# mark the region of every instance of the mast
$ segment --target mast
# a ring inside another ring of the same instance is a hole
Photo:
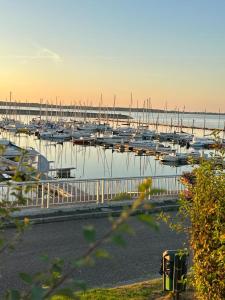
[[[99,124],[101,124],[101,112],[102,98],[102,92],[100,96],[99,107]]]
[[[77,117],[76,112],[76,100],[74,100],[74,121],[76,121],[76,115]]]
[[[150,126],[150,108],[151,98],[149,98],[148,101],[148,113],[147,111],[148,115],[148,119],[147,117],[148,123],[148,129]]]
[[[72,100],[70,100],[70,104],[68,106],[68,113],[67,117],[69,118],[69,122],[72,115]]]
[[[9,104],[11,104],[9,106],[10,110],[9,108],[10,114],[11,117],[12,111],[11,110],[12,106],[11,108],[12,95],[12,92],[10,90],[10,95],[9,100],[10,100]],[[12,118],[10,118],[10,119],[11,119]]]
[[[146,121],[148,128],[149,126],[149,97],[147,100],[146,114]]]
[[[83,103],[84,113],[84,123],[87,123],[87,106],[85,101],[85,99]]]
[[[113,128],[114,128],[115,114],[115,107],[116,99],[116,95],[114,95],[113,104]]]
[[[183,118],[185,109],[185,105],[184,104],[183,111],[181,117],[180,130],[180,132],[182,132],[183,126]]]
[[[146,103],[145,116],[145,126],[147,124],[147,120],[148,114],[147,116],[148,104],[148,98],[146,99]]]
[[[224,122],[223,135],[223,140],[225,137],[225,120]]]
[[[56,113],[55,114],[56,118],[55,119],[57,123],[58,117],[58,100],[56,95]]]
[[[6,119],[10,118],[8,116],[9,112],[8,114],[8,99],[6,97],[6,107],[5,105],[6,109],[5,108],[6,115]]]
[[[152,119],[152,123],[154,124],[154,114],[152,109],[152,105],[151,98],[150,99],[150,106]]]
[[[54,105],[52,99],[51,102],[51,110],[50,108],[51,116],[51,122],[53,119],[53,115]]]
[[[45,113],[46,119],[46,123],[48,120],[48,100],[47,100],[45,105],[46,107]]]
[[[106,117],[106,124],[108,124],[109,111],[107,106],[106,108],[106,114],[107,112]]]
[[[219,114],[218,125],[218,129],[220,129],[220,117],[221,119],[220,111],[220,107],[219,110]]]
[[[158,132],[159,118],[159,113],[158,113],[156,121],[156,131]]]
[[[12,100],[13,108],[13,112],[14,116],[13,117],[14,121],[17,121],[17,113],[16,100],[14,100],[13,102]]]
[[[178,112],[177,118],[178,118],[177,126],[177,130],[179,130],[180,122],[179,109],[179,107],[177,112]]]
[[[131,97],[130,100],[130,105],[129,118],[129,127],[131,124],[131,111],[133,103],[133,100],[132,91],[130,97]]]
[[[62,104],[60,99],[60,116],[61,120],[63,116],[62,108]]]
[[[20,100],[18,100],[17,111],[19,122],[21,122],[21,114],[20,111],[21,113],[21,108],[20,103],[19,105]]]
[[[42,99],[40,99],[40,119],[41,121],[42,113]]]
[[[206,123],[206,110],[205,108],[204,115],[204,121],[203,130],[203,134],[205,137]]]
[[[106,114],[107,112],[108,107],[107,110],[105,106],[103,106],[104,108],[104,112],[103,116],[104,114],[103,120],[103,124],[104,124],[107,118]]]
[[[142,128],[144,124],[144,119],[145,105],[145,99],[143,102],[143,108],[142,121]]]
[[[29,105],[27,99],[24,101],[26,102],[26,106],[28,110],[28,113],[26,115],[26,121],[28,125],[29,122],[29,118],[30,112]]]
[[[139,103],[137,98],[137,120],[138,124],[137,122],[137,127],[141,126],[140,125],[139,112]]]
[[[194,126],[195,122],[194,118],[193,117],[192,126],[192,136],[194,132],[194,128],[195,124]]]
[[[167,133],[168,126],[167,113],[167,102],[166,100],[165,107],[165,111],[166,119],[165,117],[166,121],[165,119],[166,123],[166,131]]]

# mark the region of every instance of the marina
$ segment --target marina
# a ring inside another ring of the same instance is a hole
[[[0,92],[0,281],[0,299],[15,300],[91,299],[142,300],[197,299],[212,300],[225,299],[225,237],[224,233],[225,215],[225,92],[224,88],[225,74],[224,62],[225,52],[225,1],[169,1],[139,0],[37,1],[1,1]]]
[[[42,179],[51,180],[63,178],[89,179],[142,176],[156,176],[179,175],[192,169],[192,165],[210,157],[211,152],[215,153],[214,147],[225,147],[224,128],[225,118],[224,114],[212,116],[204,114],[204,120],[198,114],[179,115],[177,119],[166,112],[161,115],[151,112],[139,112],[123,111],[125,118],[118,119],[118,111],[114,111],[114,119],[110,119],[101,109],[90,112],[95,114],[96,119],[85,114],[85,107],[60,107],[56,110],[54,115],[49,107],[48,113],[44,113],[42,107],[38,107],[39,116],[27,115],[22,115],[19,107],[8,103],[7,110],[7,115],[1,115],[0,123],[2,144],[6,144],[18,149],[28,149],[40,158],[35,167]],[[3,178],[9,180],[12,173],[12,168],[6,166],[8,157],[4,154],[1,160],[5,162],[1,172]],[[196,119],[192,123],[198,124],[202,129],[188,128],[184,131],[184,125],[188,126],[192,117]],[[217,141],[212,133],[219,125]],[[68,118],[64,112],[69,110],[71,112]],[[206,124],[211,124],[211,130],[207,129]],[[173,119],[173,127],[170,123],[169,119]],[[217,161],[224,166],[224,161]],[[15,166],[15,162],[9,162],[11,164]],[[130,121],[124,123],[124,119]],[[14,158],[17,156],[15,152]]]

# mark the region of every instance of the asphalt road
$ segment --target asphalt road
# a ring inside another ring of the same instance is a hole
[[[131,217],[129,222],[135,230],[135,236],[126,235],[127,244],[125,248],[108,244],[105,246],[112,256],[111,259],[97,261],[94,267],[87,267],[76,272],[74,276],[87,282],[88,286],[110,286],[132,282],[159,276],[160,261],[162,253],[165,249],[174,249],[183,247],[184,243],[186,239],[184,235],[173,232],[164,224],[160,224],[159,231],[155,231],[139,221],[138,222],[136,217]],[[109,227],[109,222],[106,218],[98,219],[77,220],[54,223],[35,225],[26,232],[14,251],[10,253],[1,254],[0,259],[0,297],[7,288],[19,288],[23,286],[18,276],[18,272],[24,272],[33,273],[47,268],[47,264],[40,260],[40,255],[47,254],[51,257],[59,257],[64,258],[67,262],[77,257],[85,251],[87,245],[82,233],[82,226],[89,224],[94,225],[99,237],[103,235]],[[7,229],[7,235],[12,236],[15,229]]]

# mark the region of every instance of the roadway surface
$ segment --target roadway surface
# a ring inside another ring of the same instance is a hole
[[[89,287],[98,286],[113,286],[119,284],[124,284],[160,276],[158,272],[160,267],[160,261],[162,253],[165,249],[171,249],[182,248],[186,239],[184,234],[172,232],[166,224],[160,224],[158,232],[154,230],[137,220],[137,217],[131,217],[129,222],[135,230],[135,235],[126,235],[127,244],[125,248],[108,244],[105,246],[112,256],[111,259],[97,261],[94,267],[87,267],[76,272],[75,277],[86,281]],[[20,241],[15,250],[9,253],[1,254],[0,259],[0,299],[2,294],[8,287],[15,288],[21,288],[23,285],[18,277],[18,272],[25,272],[32,273],[40,271],[47,268],[47,264],[40,260],[40,255],[47,254],[51,257],[59,257],[64,258],[67,262],[77,257],[85,251],[87,244],[83,237],[82,231],[82,227],[88,224],[94,225],[99,237],[109,228],[110,224],[107,218],[96,219],[76,220],[61,222],[34,225],[29,229],[25,233],[22,241]],[[12,236],[15,231],[14,229],[7,229],[7,235]]]

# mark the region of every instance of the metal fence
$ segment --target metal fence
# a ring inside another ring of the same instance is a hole
[[[123,178],[111,178],[89,179],[84,179],[80,180],[74,179],[41,181],[35,182],[11,182],[7,184],[0,184],[0,198],[12,202],[16,201],[19,197],[23,197],[26,199],[24,203],[19,206],[24,207],[35,207],[46,208],[63,205],[90,203],[100,204],[114,201],[133,200],[139,195],[138,187],[147,177],[127,177]],[[152,180],[151,194],[151,198],[156,199],[154,198],[162,199],[166,197],[177,197],[180,191],[184,189],[184,187],[181,183],[178,176],[151,176]]]

